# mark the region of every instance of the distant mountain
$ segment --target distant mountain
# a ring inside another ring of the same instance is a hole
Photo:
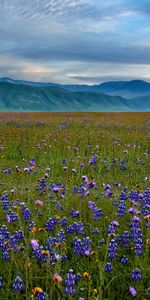
[[[61,85],[53,83],[41,82],[23,81],[25,80],[16,80],[6,77],[2,77],[1,79],[0,77],[0,82],[2,82],[16,84],[21,85],[19,84],[28,85],[39,87],[38,86],[40,87],[47,86],[61,86]]]
[[[134,80],[130,81],[115,81],[105,82],[100,85],[100,91],[111,95],[119,95],[127,98],[131,98],[141,96],[149,95],[150,93],[150,83],[140,80]]]
[[[55,83],[50,82],[44,83],[46,82],[34,82],[19,80],[14,80],[10,78],[2,78],[1,77],[0,82],[5,82],[20,85],[30,85],[36,87],[44,87],[48,86],[51,87],[53,86],[62,88],[71,92],[89,92],[104,93],[110,95],[116,96],[121,96],[129,99],[142,96],[150,95],[150,83],[141,80],[123,81],[110,81],[97,85],[76,85],[72,84],[68,85],[63,85]]]
[[[150,93],[150,83],[140,80],[134,80],[130,81],[113,81],[105,82],[99,85],[94,85],[90,86],[86,85],[65,85],[64,88],[68,90],[73,92],[82,91],[100,92],[110,95],[116,95],[124,97],[130,99],[135,97],[149,95]]]
[[[148,95],[146,96],[138,97],[130,99],[130,106],[131,110],[135,108],[136,106],[136,110],[139,111],[150,111],[150,95]]]
[[[21,84],[9,82],[4,82],[0,81],[0,111],[59,111],[123,111],[150,111],[150,96],[146,98],[141,97],[136,99],[126,99],[122,97],[118,96],[113,96],[107,95],[103,93],[97,92],[72,92],[65,89],[59,86],[34,86],[31,84]]]

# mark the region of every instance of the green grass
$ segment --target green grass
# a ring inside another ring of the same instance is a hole
[[[7,245],[6,250],[9,255],[9,260],[5,261],[2,257],[2,247],[0,247],[0,274],[3,278],[2,288],[0,290],[0,299],[10,300],[39,299],[40,295],[32,293],[35,287],[40,287],[45,294],[45,299],[54,300],[72,299],[105,300],[121,300],[133,299],[128,290],[131,285],[137,292],[136,300],[150,299],[150,283],[149,279],[150,265],[149,247],[150,231],[148,221],[145,217],[148,213],[148,206],[146,213],[136,214],[131,214],[126,211],[132,206],[129,195],[131,191],[135,191],[139,194],[150,188],[149,180],[150,158],[149,160],[150,130],[150,113],[132,114],[86,113],[56,114],[42,113],[37,114],[7,113],[0,116],[0,198],[7,192],[9,204],[7,211],[2,208],[3,199],[0,203],[0,231],[2,225],[6,225],[12,237],[17,230],[22,230],[24,238],[15,244],[22,245],[16,252],[10,242],[10,237],[5,237],[2,244]],[[139,256],[134,253],[135,240],[131,238],[129,248],[125,249],[121,241],[118,241],[117,257],[112,260],[108,260],[108,248],[111,240],[115,237],[122,237],[123,232],[131,230],[129,226],[134,215],[140,217],[139,227],[142,233],[143,247],[143,254]],[[65,232],[66,240],[58,245],[51,246],[53,252],[46,253],[46,262],[37,259],[33,253],[30,241],[35,238],[41,247],[46,250],[46,240],[50,237],[55,237],[62,228]],[[80,239],[90,236],[92,248],[88,256],[75,254],[72,242],[76,236]],[[72,268],[75,274],[80,273],[82,278],[76,282],[74,296],[69,296],[64,293],[66,274]],[[85,237],[77,233],[69,234],[66,227],[62,227],[60,222],[63,217],[67,217],[68,225],[81,221],[84,225]],[[96,181],[96,187],[89,189],[89,195],[74,193],[74,187],[83,184],[82,175],[87,175],[89,182]],[[114,199],[119,202],[121,192],[126,187],[128,188],[125,215],[121,217],[117,216],[118,207],[113,205]],[[103,216],[97,221],[93,221],[93,214],[88,205],[89,200],[93,201],[103,212]],[[21,277],[24,285],[23,291],[17,292],[13,290],[14,278],[18,273]],[[56,215],[58,221],[53,231],[49,232],[45,228],[45,222]],[[131,277],[132,271],[138,267],[142,273],[142,281],[132,282]],[[32,214],[30,220],[24,220],[21,207],[18,202],[23,202]],[[119,221],[120,226],[115,229],[115,236],[108,234],[108,227],[113,220]],[[35,158],[36,165],[35,172],[24,173],[24,168],[29,166],[30,158]],[[7,223],[6,216],[10,210],[19,216],[19,221]],[[56,184],[60,182],[63,188],[58,194],[49,190],[50,183]],[[45,191],[37,190],[41,179],[45,178],[46,172],[50,176],[46,178],[46,186]],[[55,254],[60,256],[67,255],[67,259],[64,263],[60,258],[52,262],[47,260]],[[113,269],[111,273],[105,272],[105,262],[111,262]],[[70,209],[79,210],[79,218],[71,218]],[[106,184],[110,184],[113,197],[106,197]],[[129,261],[127,265],[123,265],[119,262],[122,255],[126,255]],[[63,278],[61,283],[55,282],[53,276],[56,272]],[[29,231],[29,225],[32,219],[36,225],[36,230]],[[56,200],[65,210],[59,210],[51,201]],[[88,161],[97,154],[96,167]],[[125,160],[126,170],[120,170],[121,160]],[[141,211],[141,200],[138,199],[136,209]],[[45,206],[36,205],[35,200],[41,200]],[[11,168],[11,174],[3,173],[7,168]],[[94,228],[100,229],[98,234],[92,234]],[[120,190],[116,186],[117,182],[121,184]],[[65,191],[65,199],[60,197]],[[66,171],[62,168],[65,166],[69,167]],[[104,238],[104,245],[99,243]],[[72,173],[72,169],[76,169],[76,173]],[[84,167],[79,166],[83,161]],[[20,171],[16,172],[16,165]],[[89,273],[86,278],[84,272]],[[75,152],[74,148],[79,148]]]

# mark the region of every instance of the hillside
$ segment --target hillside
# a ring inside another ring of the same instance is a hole
[[[107,95],[103,93],[97,92],[73,92],[66,90],[61,87],[57,86],[36,86],[25,84],[21,84],[6,82],[0,82],[0,111],[56,111],[120,111],[150,111],[150,96],[144,97],[140,97],[132,99],[126,99],[122,97],[118,96],[113,96]]]
[[[132,98],[150,95],[150,83],[146,82],[142,80],[122,81],[110,81],[102,83],[98,85],[84,85],[74,84],[64,85],[56,83],[50,82],[34,82],[30,81],[16,80],[9,78],[5,77],[7,78],[0,78],[0,82],[10,83],[20,85],[29,85],[33,87],[55,87],[62,88],[68,91],[73,92],[90,92],[103,93],[114,96],[119,96],[130,99]]]

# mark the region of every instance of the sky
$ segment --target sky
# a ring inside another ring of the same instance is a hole
[[[81,84],[96,84],[110,80],[123,80],[142,79],[150,82],[150,0],[0,0],[0,77],[10,77],[16,79],[50,82]]]

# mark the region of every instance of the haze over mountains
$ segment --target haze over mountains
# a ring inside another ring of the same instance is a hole
[[[115,81],[105,82],[101,84],[89,86],[90,85],[63,85],[55,83],[34,82],[19,80],[14,80],[10,78],[0,78],[0,111],[150,111],[150,83],[141,80],[123,81]]]

